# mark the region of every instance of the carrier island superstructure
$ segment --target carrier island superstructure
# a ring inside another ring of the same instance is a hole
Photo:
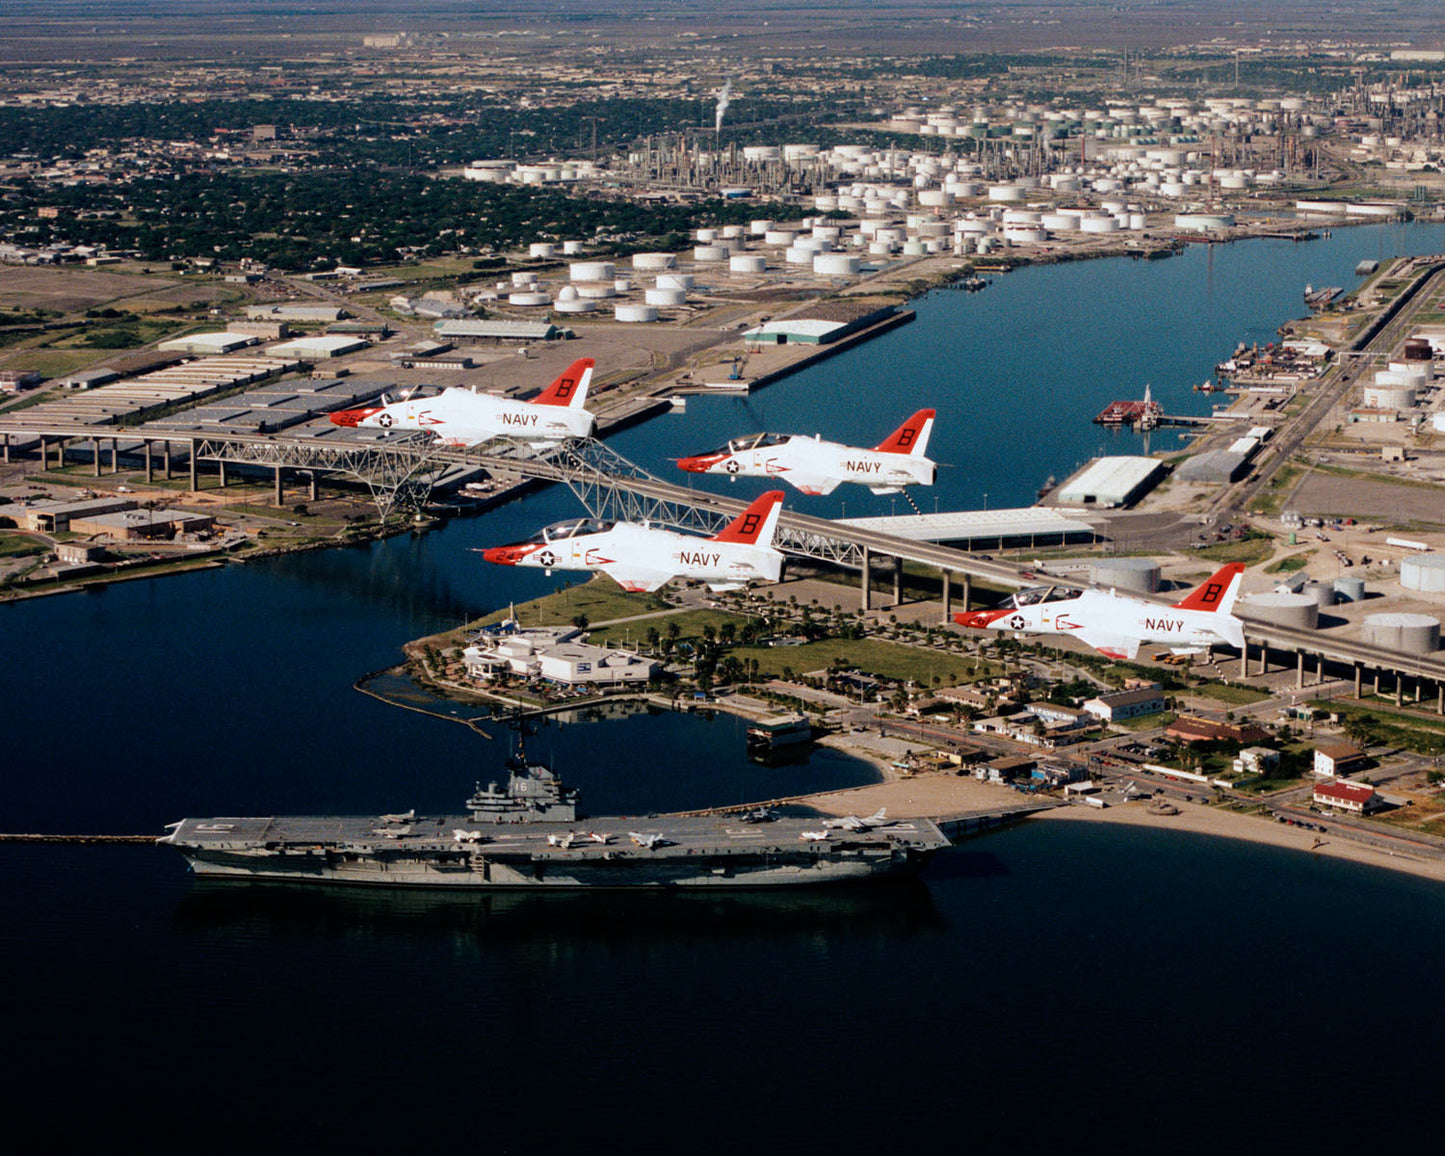
[[[367,886],[490,890],[497,889],[770,887],[844,882],[917,874],[948,840],[930,820],[826,820],[777,817],[767,810],[729,816],[578,819],[577,792],[563,786],[549,768],[512,758],[507,786],[479,787],[468,801],[465,816],[422,816],[412,812],[379,816],[229,817],[180,820],[158,841],[178,848],[198,876],[215,879]]]

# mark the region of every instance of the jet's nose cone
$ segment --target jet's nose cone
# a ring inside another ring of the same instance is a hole
[[[981,612],[962,612],[954,615],[954,621],[959,625],[972,628],[985,628],[988,624],[988,616]]]
[[[723,455],[701,455],[678,458],[676,462],[678,468],[687,472],[704,473],[713,465],[719,461]]]
[[[331,422],[339,426],[348,427],[356,427],[360,425],[361,421],[380,410],[375,407],[336,411],[328,415]]]
[[[524,552],[515,546],[508,545],[489,548],[482,551],[483,558],[487,562],[500,565],[515,565]]]

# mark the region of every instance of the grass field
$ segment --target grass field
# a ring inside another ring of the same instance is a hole
[[[590,581],[517,606],[516,613],[518,621],[525,626],[549,626],[570,624],[577,615],[585,614],[590,624],[668,609],[668,604],[655,594],[634,594],[623,591],[608,578],[595,578]],[[509,608],[502,608],[480,620],[480,625],[489,625],[501,622],[509,616]]]
[[[680,639],[702,638],[705,627],[710,626],[716,631],[729,622],[739,629],[750,620],[747,616],[718,610],[702,609],[682,611],[657,617],[590,631],[589,642],[596,645],[637,647],[645,641],[649,628],[656,628],[661,636],[666,637],[672,623],[677,625]]]
[[[1252,688],[1221,683],[1210,682],[1191,689],[1188,693],[1211,698],[1229,705],[1248,705],[1262,701],[1271,697],[1269,693]]]
[[[1274,550],[1273,540],[1269,538],[1251,538],[1239,541],[1221,543],[1193,552],[1199,557],[1216,562],[1242,562],[1249,566],[1270,557]]]
[[[24,533],[0,533],[0,557],[22,557],[46,553],[50,548],[47,544]]]
[[[935,677],[944,685],[968,682],[996,673],[993,665],[954,655],[872,639],[828,639],[793,647],[737,647],[731,653],[743,662],[757,658],[762,673],[777,676],[788,666],[794,673],[825,669],[839,661],[866,673],[893,679],[911,679],[923,685],[930,685]]]
[[[1307,567],[1310,558],[1317,552],[1314,550],[1306,550],[1302,552],[1284,557],[1264,568],[1264,573],[1290,573]]]

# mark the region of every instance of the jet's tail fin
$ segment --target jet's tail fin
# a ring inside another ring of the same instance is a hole
[[[1245,567],[1243,563],[1231,563],[1224,566],[1182,600],[1174,604],[1175,609],[1218,613],[1223,616],[1230,615],[1239,591]]]
[[[780,514],[784,493],[778,489],[763,494],[749,505],[746,510],[712,538],[716,541],[770,546]]]
[[[904,454],[919,456],[924,455],[931,435],[936,411],[932,409],[923,409],[914,414],[876,448],[877,452]]]
[[[593,358],[582,358],[577,360],[552,383],[535,399],[534,404],[578,409],[584,405],[595,363]]]

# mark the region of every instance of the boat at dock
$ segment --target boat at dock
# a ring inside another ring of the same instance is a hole
[[[916,875],[949,840],[927,819],[847,821],[774,817],[763,823],[732,815],[601,817],[580,823],[577,790],[565,787],[548,767],[530,762],[520,753],[508,761],[508,785],[477,786],[462,816],[423,816],[414,811],[376,816],[319,816],[182,819],[157,841],[180,850],[198,877],[219,880],[473,891],[586,888],[761,888],[847,882]]]

